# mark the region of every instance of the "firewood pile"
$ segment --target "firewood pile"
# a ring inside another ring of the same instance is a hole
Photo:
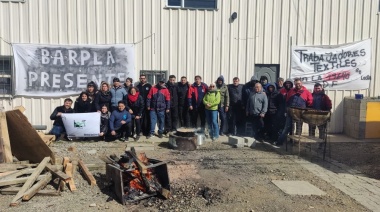
[[[77,167],[81,170],[81,172],[91,186],[96,185],[96,181],[92,174],[89,171],[87,167],[82,160],[76,161],[71,161],[68,157],[64,157],[62,165],[52,165],[52,161],[50,157],[46,157],[39,163],[29,163],[29,161],[22,161],[11,163],[6,163],[0,164],[0,193],[3,195],[14,195],[14,197],[10,203],[10,206],[17,206],[22,201],[29,201],[34,195],[45,196],[60,196],[60,192],[65,190],[67,187],[71,192],[77,190],[74,179],[74,175]],[[52,185],[55,189],[44,189],[48,184]]]

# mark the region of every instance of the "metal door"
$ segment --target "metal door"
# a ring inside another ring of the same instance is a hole
[[[261,76],[265,76],[268,78],[268,82],[270,83],[272,82],[276,82],[277,78],[279,77],[279,73],[280,69],[279,68],[279,64],[257,64],[255,65],[254,76],[256,76],[259,80]]]

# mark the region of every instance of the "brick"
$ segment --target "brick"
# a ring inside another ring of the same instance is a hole
[[[238,144],[234,144],[233,147],[236,148],[242,148],[246,145],[245,144],[237,143]]]
[[[235,136],[231,136],[228,138],[228,142],[230,145],[241,144],[244,146],[244,138],[239,137]]]
[[[251,147],[251,148],[255,147],[256,143],[256,140],[254,138],[250,137],[244,137],[244,142],[246,147]]]

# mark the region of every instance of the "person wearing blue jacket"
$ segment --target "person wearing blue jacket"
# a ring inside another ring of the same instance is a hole
[[[124,99],[124,98],[127,94],[127,92],[120,84],[120,79],[118,78],[114,78],[113,81],[113,86],[110,91],[112,97],[111,100],[111,108],[110,106],[111,112],[117,109],[118,107],[118,102]],[[129,108],[126,109],[129,110]]]
[[[121,100],[121,101],[118,102],[118,108],[112,112],[112,113],[109,120],[109,130],[111,131],[111,135],[115,137],[115,138],[119,138],[120,141],[124,141],[127,142],[131,133],[131,123],[132,117],[130,113],[126,110],[125,102]]]

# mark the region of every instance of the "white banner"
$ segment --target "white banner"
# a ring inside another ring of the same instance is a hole
[[[291,78],[301,78],[305,87],[312,90],[314,85],[317,82],[321,83],[326,90],[355,90],[368,89],[370,84],[371,76],[371,38],[363,41],[346,45],[334,46],[296,46],[292,48],[291,74]]]
[[[118,77],[122,83],[128,76],[136,80],[136,74],[134,68],[134,44],[98,45],[46,45],[24,44],[13,44],[14,59],[16,80],[15,85],[15,95],[30,96],[56,97],[77,94],[86,88],[88,82],[93,81],[99,85],[103,80],[111,84],[113,78]]]
[[[68,137],[95,137],[99,136],[100,130],[100,113],[96,112],[92,113],[64,113],[62,114],[62,118]]]

